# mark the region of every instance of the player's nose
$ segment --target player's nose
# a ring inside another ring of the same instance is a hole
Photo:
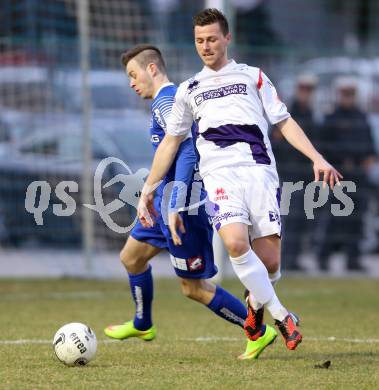
[[[209,43],[205,42],[204,44],[203,42],[203,48],[204,52],[206,52],[210,50],[210,48]]]

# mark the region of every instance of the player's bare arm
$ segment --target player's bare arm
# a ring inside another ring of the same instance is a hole
[[[174,160],[181,143],[184,140],[185,136],[173,136],[169,134],[166,134],[159,146],[155,154],[150,173],[145,183],[139,202],[137,210],[140,221],[144,227],[153,226],[154,224],[153,216],[156,216],[156,212],[153,205],[154,191],[157,187],[159,182],[164,178],[171,166]]]
[[[324,188],[329,181],[330,188],[334,188],[335,183],[340,184],[339,180],[343,177],[341,173],[336,170],[333,166],[326,161],[323,157],[315,148],[304,132],[294,119],[288,118],[277,124],[283,135],[289,143],[306,156],[313,162],[313,168],[315,177],[315,181],[319,181],[322,174],[323,176],[323,186]]]

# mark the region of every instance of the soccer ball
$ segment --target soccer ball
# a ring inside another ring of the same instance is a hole
[[[60,361],[69,366],[74,366],[85,365],[93,359],[96,353],[97,345],[97,341],[95,333],[88,326],[81,323],[70,323],[61,327],[56,333],[53,340],[53,346],[55,354]]]

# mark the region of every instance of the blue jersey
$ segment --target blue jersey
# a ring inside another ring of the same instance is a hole
[[[166,189],[170,194],[169,207],[174,208],[180,208],[200,201],[204,199],[206,195],[198,172],[198,155],[195,149],[193,137],[185,140],[181,144],[175,159],[163,181],[156,191],[157,196],[162,197],[165,186],[171,182],[179,183]],[[152,114],[151,126],[150,131],[152,144],[155,152],[165,135],[166,129],[166,124],[174,101],[177,88],[174,84],[169,83],[163,86],[153,100],[151,108]],[[194,124],[191,129],[194,133]],[[192,185],[195,179],[195,186]]]
[[[194,278],[207,279],[213,277],[218,271],[214,264],[212,246],[212,240],[213,230],[208,220],[208,216],[205,210],[205,206],[197,204],[206,197],[200,177],[193,179],[197,172],[197,166],[198,158],[192,138],[189,138],[182,142],[174,161],[163,181],[156,191],[154,202],[155,208],[159,214],[153,227],[143,227],[139,220],[131,232],[132,237],[138,241],[147,243],[155,247],[169,250],[172,264],[177,275],[182,278]],[[163,86],[154,99],[151,108],[152,112],[151,131],[151,141],[155,150],[165,135],[166,123],[172,107],[177,87],[171,83]],[[165,217],[168,208],[179,209],[190,204],[197,208],[197,213],[183,212],[182,217],[186,232],[185,234],[178,232],[182,240],[182,245],[178,246],[174,245]],[[184,183],[186,187],[184,192],[179,184],[165,187],[169,182]],[[170,205],[162,204],[167,195]]]

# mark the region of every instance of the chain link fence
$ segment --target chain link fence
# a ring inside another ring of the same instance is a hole
[[[200,69],[201,65],[193,46],[191,18],[194,14],[205,6],[205,2],[165,0],[136,1],[130,0],[89,0],[84,20],[77,0],[3,0],[0,5],[0,246],[0,258],[17,247],[31,252],[46,248],[80,251],[87,241],[87,257],[100,250],[118,251],[124,243],[128,232],[116,232],[96,209],[85,207],[83,203],[94,205],[93,178],[99,163],[109,156],[124,162],[133,174],[150,165],[152,153],[147,132],[149,121],[149,106],[132,93],[120,63],[120,53],[137,43],[152,42],[163,50],[172,81],[179,83]],[[350,217],[329,218],[332,199],[316,211],[314,220],[306,219],[303,208],[304,190],[293,194],[289,215],[283,217],[284,237],[284,265],[291,269],[301,269],[303,253],[311,253],[323,269],[327,269],[328,258],[337,250],[345,254],[352,269],[359,268],[361,254],[378,253],[379,220],[378,205],[379,167],[377,161],[379,150],[379,50],[376,44],[379,34],[379,7],[377,1],[267,1],[225,1],[233,35],[230,53],[237,61],[262,68],[276,86],[281,98],[320,150],[340,168],[346,179],[357,183],[356,208]],[[110,181],[126,168],[116,161],[105,167],[100,182],[104,205],[111,204],[108,215],[116,225],[125,228],[135,222],[135,204],[128,204],[119,195],[125,183]],[[284,142],[273,128],[272,139],[282,181],[311,182],[312,167]],[[341,101],[349,95],[353,100],[350,116],[340,110]],[[87,23],[90,38],[83,49],[83,23]],[[85,178],[91,177],[86,198],[83,193]],[[89,69],[83,69],[83,56],[88,52]],[[87,117],[88,133],[84,132],[84,113]],[[83,157],[86,144],[90,153]],[[90,105],[82,104],[86,96]]]

